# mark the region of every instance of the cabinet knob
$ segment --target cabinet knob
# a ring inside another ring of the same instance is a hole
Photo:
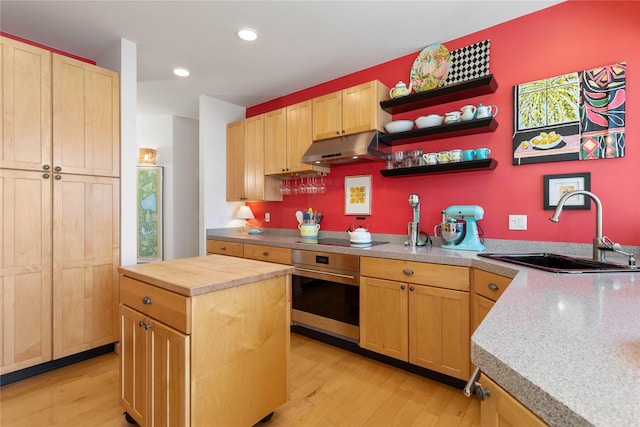
[[[58,172],[62,171],[62,168],[60,166],[56,166],[54,169],[54,171]]]
[[[492,282],[488,284],[488,288],[491,290],[495,291],[499,290],[499,286],[496,284]]]
[[[336,135],[340,135],[340,131],[336,131]]]
[[[50,165],[44,164],[46,165],[43,165],[42,169],[46,171],[48,171],[50,169]]]
[[[226,250],[226,246],[220,246],[220,250],[225,251]]]
[[[45,173],[42,175],[43,179],[47,179],[51,177],[50,176],[48,173]]]
[[[61,180],[62,176],[60,175],[55,175],[54,179],[57,180]]]
[[[412,275],[414,274],[413,270],[409,269],[403,269],[402,272],[406,275]]]
[[[152,298],[148,296],[145,296],[142,301],[143,304],[148,305],[152,304]]]
[[[415,287],[414,289],[414,286],[410,286],[409,289],[410,291],[414,291]]]
[[[262,254],[264,256],[268,256],[269,254],[269,252],[267,251],[263,251]]]
[[[481,402],[482,401],[486,399],[484,398],[490,397],[491,393],[489,389],[483,388],[481,384],[477,382],[476,381],[475,388],[475,394]]]
[[[400,287],[403,291],[405,289],[405,285],[401,285]]]

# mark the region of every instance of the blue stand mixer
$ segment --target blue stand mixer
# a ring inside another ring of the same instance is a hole
[[[482,207],[475,205],[455,205],[449,207],[442,211],[444,221],[440,224],[441,234],[445,242],[441,247],[447,249],[482,251],[486,249],[479,236],[476,220],[483,219],[484,211]]]

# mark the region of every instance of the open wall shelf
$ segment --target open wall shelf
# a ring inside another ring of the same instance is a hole
[[[408,131],[381,135],[379,140],[383,143],[389,145],[399,145],[425,141],[489,132],[493,132],[498,126],[496,119],[492,117],[484,118],[437,126],[412,130]]]
[[[401,113],[405,112],[458,100],[474,97],[495,92],[498,86],[497,82],[492,74],[474,79],[429,90],[379,102],[382,109],[393,114]]]
[[[421,174],[437,174],[463,172],[468,172],[480,170],[492,170],[496,168],[498,164],[497,160],[491,158],[487,159],[477,160],[459,162],[443,164],[419,166],[406,168],[386,169],[381,170],[380,173],[386,177],[394,177]]]

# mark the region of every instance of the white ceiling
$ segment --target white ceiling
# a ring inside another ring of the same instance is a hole
[[[245,107],[252,106],[372,66],[418,51],[429,44],[445,42],[558,3],[563,0],[443,1],[184,1],[21,1],[0,0],[0,30],[30,40],[89,59],[97,59],[124,38],[137,44],[138,60],[138,110],[142,113],[198,118],[198,96],[202,94]],[[236,29],[247,26],[259,32],[259,39],[251,44],[235,37]],[[182,66],[191,70],[191,76],[185,80],[172,75],[172,68]]]

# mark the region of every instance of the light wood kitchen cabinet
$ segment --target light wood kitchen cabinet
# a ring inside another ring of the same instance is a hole
[[[469,374],[469,269],[462,267],[365,257],[360,258],[360,346],[364,348],[460,379],[466,379]]]
[[[121,404],[129,415],[141,426],[254,425],[287,400],[288,393],[287,370],[289,345],[290,275],[282,275],[285,267],[227,256],[210,255],[201,257],[120,268],[120,291],[121,353],[120,358]],[[164,286],[194,294],[188,295],[167,290]],[[217,287],[200,291],[199,286]]]
[[[244,258],[277,263],[282,264],[291,265],[291,249],[278,247],[250,244],[244,244]]]
[[[51,220],[51,179],[42,172],[20,170],[0,169],[0,312],[2,336],[0,343],[0,373],[3,374],[49,361],[52,356],[52,288],[51,284],[52,266],[51,241],[52,237]]]
[[[265,171],[264,120],[264,115],[259,115],[243,120],[228,124],[227,131],[227,201],[279,201],[283,199],[279,189],[279,181],[272,177],[265,177]]]
[[[116,177],[120,176],[119,111],[119,76],[116,72],[61,55],[52,54],[53,66],[53,171],[57,172]]]
[[[477,269],[473,269],[472,274],[472,287],[473,291],[472,296],[473,300],[472,305],[472,320],[471,331],[473,332],[479,325],[498,299],[510,284],[513,279],[503,276]]]
[[[391,120],[391,114],[381,109],[379,102],[389,98],[389,88],[378,81],[373,81],[321,96],[313,99],[313,141],[343,136],[373,130],[383,130],[385,124]]]
[[[2,138],[2,149],[0,153],[0,168],[5,168],[41,171],[51,167],[52,156],[51,133],[52,117],[51,102],[51,55],[49,51],[4,37],[0,37],[0,101],[3,107],[3,114],[0,120],[0,134]]]
[[[507,426],[530,427],[543,427],[548,425],[538,417],[516,399],[485,375],[481,374],[479,382],[483,388],[489,391],[490,395],[486,396],[481,402],[481,427],[503,427]]]
[[[65,174],[53,174],[53,355],[55,359],[118,341],[117,317],[119,249],[120,183],[118,178]]]
[[[302,156],[313,142],[312,133],[312,102],[309,100],[280,109],[265,114],[265,175],[278,175],[296,173],[321,172],[329,172],[330,168],[324,165],[307,164],[301,162]]]
[[[117,341],[117,267],[119,263],[119,124],[119,78],[117,73],[3,37],[1,58],[2,82],[0,86],[3,113],[1,121],[2,149],[0,157],[2,236],[0,254],[2,265],[0,298],[2,302],[2,374],[7,373]]]
[[[121,285],[122,292],[120,310],[121,340],[121,360],[120,371],[122,380],[121,401],[126,411],[142,426],[171,425],[189,425],[189,419],[190,337],[185,332],[188,319],[188,299],[183,297],[122,276]],[[170,323],[179,323],[182,327],[182,331],[172,328]],[[145,304],[144,298],[148,298],[151,303]],[[154,317],[149,316],[149,312],[153,313]],[[131,305],[139,310],[132,309]]]
[[[207,241],[207,254],[213,254],[226,255],[240,257],[244,257],[244,251],[242,243],[222,241],[209,239]]]

